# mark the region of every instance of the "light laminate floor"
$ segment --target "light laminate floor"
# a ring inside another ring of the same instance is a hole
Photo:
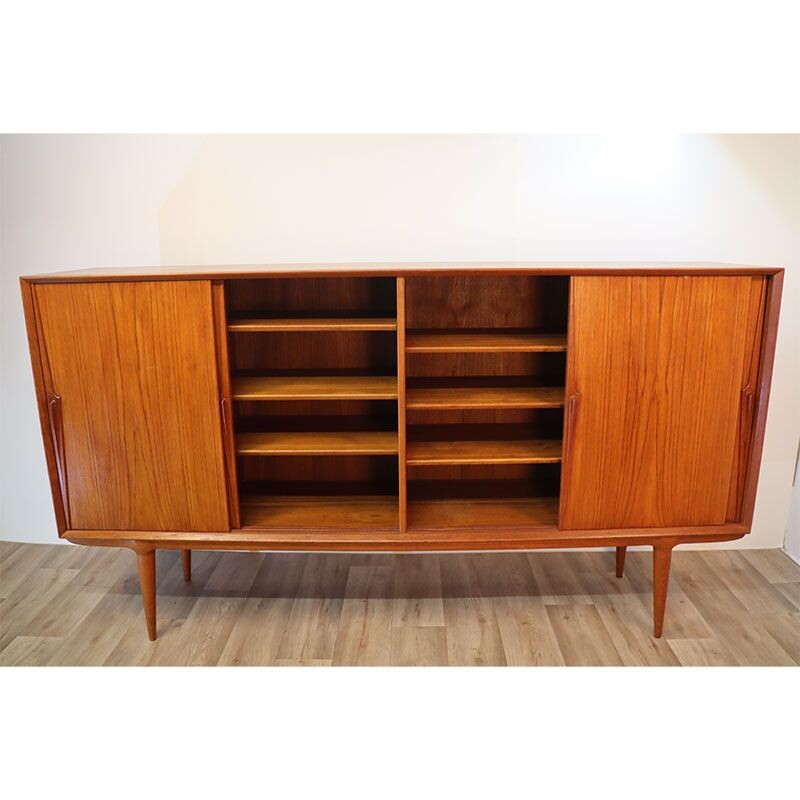
[[[651,552],[629,552],[624,579],[615,579],[612,552],[419,555],[282,554],[193,552],[193,582],[184,584],[178,552],[158,552],[158,641],[147,641],[134,553],[123,549],[0,543],[0,665],[797,665],[800,661],[800,568],[780,551],[675,551],[663,639],[651,638]]]

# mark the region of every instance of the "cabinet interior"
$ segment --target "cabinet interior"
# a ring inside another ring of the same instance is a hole
[[[265,278],[224,281],[238,486],[242,527],[262,528],[305,527],[314,529],[399,530],[557,525],[566,360],[569,277],[478,274],[395,277]]]

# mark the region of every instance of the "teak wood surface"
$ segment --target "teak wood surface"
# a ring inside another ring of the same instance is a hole
[[[51,412],[53,438],[58,456],[67,518],[73,529],[221,530],[229,525],[222,447],[210,286],[207,282],[177,282],[99,283],[76,286],[43,284],[33,287],[44,365],[42,376]]]
[[[396,379],[392,376],[288,376],[286,377],[238,377],[233,382],[232,396],[236,400],[290,400],[349,399],[394,399],[397,395]]]
[[[59,533],[74,542],[129,547],[137,552],[149,632],[155,633],[155,584],[151,554],[157,549],[181,549],[185,578],[191,574],[191,549],[441,551],[614,546],[621,574],[628,545],[654,546],[654,630],[661,635],[672,549],[683,542],[732,540],[748,533],[754,505],[779,311],[782,269],[719,264],[350,264],[80,271],[20,280],[43,436]]]
[[[744,416],[751,425],[753,406],[747,392],[752,380],[750,370],[757,347],[755,321],[763,304],[763,277],[578,277],[573,280],[566,418],[569,466],[565,471],[561,517],[561,528],[663,527],[673,525],[718,525],[737,520],[728,518],[728,494],[743,462],[739,454],[739,430]]]
[[[337,455],[343,454],[384,455],[396,454],[398,450],[397,434],[393,432],[371,431],[362,432],[287,432],[283,433],[263,432],[241,433],[236,437],[236,450],[239,455]]]

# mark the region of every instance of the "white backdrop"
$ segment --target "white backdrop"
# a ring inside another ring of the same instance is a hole
[[[5,136],[0,141],[0,308],[2,398],[0,414],[0,539],[52,543],[56,536],[42,450],[17,281],[19,274],[94,266],[140,266],[164,264],[234,264],[279,261],[432,260],[712,260],[787,266],[772,394],[753,533],[729,547],[780,547],[784,541],[800,422],[800,136],[318,136],[77,136]]]

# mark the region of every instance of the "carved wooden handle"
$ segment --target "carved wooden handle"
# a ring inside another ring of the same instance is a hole
[[[225,437],[226,442],[229,436],[229,402],[227,397],[224,396],[220,398],[221,417],[224,437]]]
[[[61,397],[55,393],[51,393],[48,397],[47,406],[51,437],[55,455],[58,479],[64,513],[67,525],[69,529],[69,505],[67,475],[64,448],[62,404]]]
[[[753,411],[754,392],[748,383],[742,390],[742,395],[744,415],[747,420],[751,420]]]
[[[571,457],[573,447],[574,435],[574,431],[577,421],[580,404],[580,393],[574,393],[568,397],[566,407],[566,439],[564,443],[562,458],[563,463],[567,464]]]
[[[749,383],[742,389],[741,398],[741,413],[740,436],[740,451],[745,458],[749,448],[752,429],[754,409],[754,392]]]

